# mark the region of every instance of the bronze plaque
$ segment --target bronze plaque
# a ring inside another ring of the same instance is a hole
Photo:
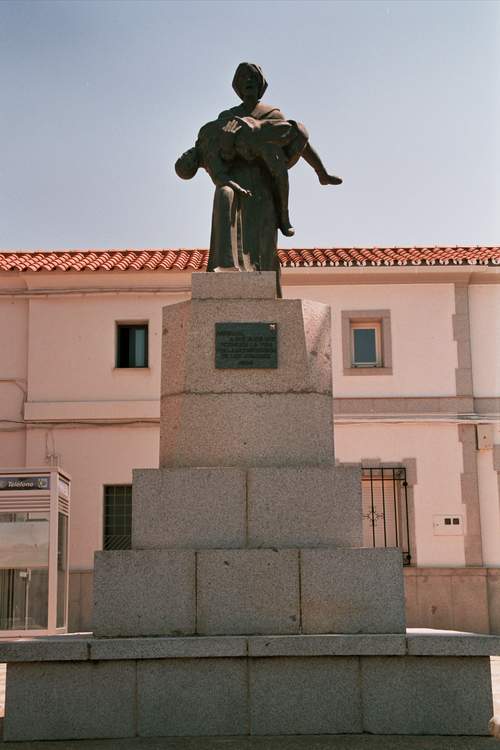
[[[274,369],[278,367],[277,356],[277,324],[255,322],[249,323],[231,322],[215,323],[215,368],[220,369],[242,369],[263,368]]]

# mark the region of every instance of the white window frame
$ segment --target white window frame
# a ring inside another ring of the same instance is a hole
[[[343,374],[360,376],[367,375],[393,375],[392,362],[391,316],[390,310],[383,310],[345,310],[341,311]],[[355,363],[354,358],[354,330],[361,328],[370,328],[371,326],[376,330],[376,349],[377,359],[376,363]]]
[[[353,368],[376,367],[383,367],[382,354],[382,342],[381,321],[351,321],[350,325],[351,339],[351,365]],[[368,362],[355,361],[355,331],[360,329],[365,330],[375,330],[375,360]]]

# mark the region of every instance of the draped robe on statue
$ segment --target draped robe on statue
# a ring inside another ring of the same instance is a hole
[[[264,164],[258,161],[247,161],[238,156],[228,164],[228,172],[233,180],[252,193],[251,197],[238,194],[226,185],[215,189],[208,270],[235,268],[243,270],[260,270],[279,271],[279,261],[276,253],[277,241],[278,217],[273,192],[272,179]],[[284,119],[279,109],[261,104],[258,104],[251,116],[257,119]],[[220,118],[244,116],[244,111],[241,105],[221,113]]]

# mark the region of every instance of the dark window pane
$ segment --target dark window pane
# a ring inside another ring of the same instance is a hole
[[[133,366],[142,367],[146,365],[146,331],[144,327],[137,328],[133,331],[134,339],[134,359]]]
[[[354,340],[354,363],[376,363],[377,359],[376,352],[376,340],[375,329],[371,328],[364,329],[358,328],[353,330]]]
[[[148,325],[118,325],[117,338],[117,367],[123,368],[136,367],[148,367]]]
[[[103,549],[130,549],[131,545],[131,510],[132,488],[128,485],[114,485],[104,487],[104,532]]]
[[[117,347],[117,367],[128,367],[128,331],[127,327],[123,326],[118,326]]]

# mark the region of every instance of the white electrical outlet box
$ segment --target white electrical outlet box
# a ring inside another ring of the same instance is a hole
[[[451,515],[433,515],[433,531],[434,535],[461,536],[464,534],[464,529],[463,516],[455,514]]]

